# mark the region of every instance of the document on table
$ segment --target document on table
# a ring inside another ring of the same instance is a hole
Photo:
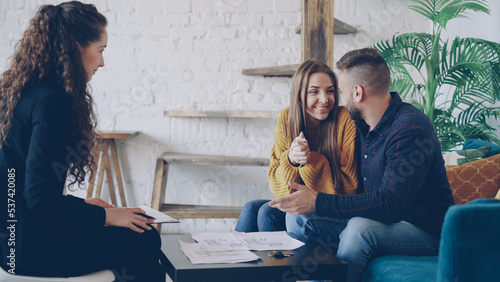
[[[193,264],[200,264],[223,263],[238,263],[242,262],[255,261],[261,258],[250,251],[246,250],[232,251],[208,251],[203,248],[200,244],[196,243],[187,243],[179,240],[180,249],[188,258]]]
[[[141,205],[143,206],[139,206],[146,214],[146,215],[155,219],[154,224],[163,223],[179,223],[179,221],[163,213],[149,207],[145,205]]]
[[[247,233],[239,232],[233,232],[234,237],[244,245],[251,250],[261,251],[272,250],[292,250],[304,245],[304,243],[291,237],[287,235],[286,231],[281,231],[277,232],[251,232]]]
[[[293,250],[305,244],[292,238],[284,231],[281,232],[257,232],[247,233],[235,232],[231,233],[227,232],[214,232],[202,233],[192,232],[191,236],[198,243],[186,243],[179,240],[180,248],[183,252],[193,264],[214,263],[232,263],[252,261],[260,258],[249,250],[263,251],[270,250]]]
[[[199,243],[202,248],[208,251],[224,251],[249,250],[249,248],[244,245],[235,237],[234,237],[232,233],[226,232],[214,232],[202,233],[192,232],[191,235],[193,239]]]

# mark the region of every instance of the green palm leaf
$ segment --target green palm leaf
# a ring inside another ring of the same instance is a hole
[[[432,21],[435,25],[439,24],[442,28],[446,28],[447,23],[452,19],[457,18],[462,18],[467,17],[468,12],[472,11],[475,12],[483,12],[489,14],[490,11],[486,4],[486,1],[480,0],[415,0],[412,1],[419,5],[410,5],[409,8],[421,14]]]
[[[412,0],[413,4],[409,8],[433,21],[433,34],[413,33],[397,34],[390,40],[383,40],[374,45],[380,52],[388,64],[391,71],[391,90],[398,91],[405,100],[409,101],[429,116],[434,124],[443,149],[454,148],[462,144],[468,139],[475,138],[500,143],[496,133],[497,129],[488,124],[488,119],[500,117],[500,107],[491,106],[500,101],[500,44],[494,42],[473,38],[457,38],[444,41],[440,39],[441,32],[450,20],[467,16],[469,12],[481,12],[489,14],[489,10],[484,0]],[[445,101],[436,106],[437,97],[442,95]]]
[[[420,95],[419,88],[422,88],[421,85],[416,84],[411,74],[409,69],[419,72],[421,77],[426,55],[430,53],[431,43],[431,38],[426,34],[403,34],[398,36],[394,36],[392,41],[381,41],[377,43],[376,47],[381,53],[386,60],[392,73],[391,82],[391,89],[398,92],[405,98],[417,99]]]
[[[492,142],[498,142],[499,140],[492,131],[494,128],[489,125],[486,121],[488,117],[494,117],[496,120],[500,115],[500,107],[488,107],[484,106],[484,102],[480,101],[470,106],[470,107],[459,113],[455,121],[455,123],[462,133],[467,139],[480,139]]]

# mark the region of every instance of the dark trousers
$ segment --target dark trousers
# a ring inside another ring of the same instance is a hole
[[[115,275],[116,281],[143,281],[147,282],[158,281],[165,281],[165,274],[159,262],[161,254],[161,239],[156,229],[139,233],[133,231],[127,228],[109,226],[104,228],[85,230],[81,229],[70,232],[71,242],[66,254],[70,261],[70,267],[69,272],[69,276],[78,276],[106,269],[112,270]],[[38,272],[47,275],[47,267],[52,269],[55,272],[49,276],[59,276],[57,269],[49,266],[42,260],[36,260],[26,268],[26,275],[39,275]],[[36,254],[31,254],[33,258],[39,257],[44,255],[39,252]]]

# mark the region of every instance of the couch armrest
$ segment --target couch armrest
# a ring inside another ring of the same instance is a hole
[[[499,279],[500,275],[498,272],[498,262],[500,262],[500,200],[490,199],[478,199],[464,205],[454,206],[450,207],[446,214],[441,236],[440,247],[438,262],[438,276],[437,281],[495,281]]]

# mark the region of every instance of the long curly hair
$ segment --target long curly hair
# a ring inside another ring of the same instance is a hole
[[[49,79],[56,82],[72,99],[72,136],[71,147],[77,151],[80,157],[69,164],[70,185],[77,183],[80,188],[88,173],[92,174],[95,163],[93,156],[95,142],[98,137],[94,130],[97,123],[93,107],[93,100],[87,87],[87,75],[83,66],[79,47],[84,48],[93,42],[99,40],[107,24],[106,18],[98,12],[94,5],[72,1],[56,5],[42,5],[31,21],[29,27],[24,33],[22,39],[17,42],[10,66],[0,77],[0,131],[0,147],[6,144],[7,136],[12,125],[13,112],[24,90],[29,86],[43,79]]]
[[[331,68],[323,62],[316,60],[308,60],[300,65],[293,77],[290,100],[289,115],[289,124],[288,139],[292,142],[302,131],[307,139],[311,137],[308,123],[306,105],[309,80],[310,76],[315,73],[324,73],[331,77],[335,90],[335,101],[333,107],[328,116],[325,120],[320,122],[319,136],[319,140],[308,144],[317,144],[315,148],[311,147],[311,151],[315,151],[320,153],[326,157],[330,166],[335,191],[340,194],[344,191],[341,179],[340,158],[337,154],[337,123],[339,111],[338,81],[335,75]]]

